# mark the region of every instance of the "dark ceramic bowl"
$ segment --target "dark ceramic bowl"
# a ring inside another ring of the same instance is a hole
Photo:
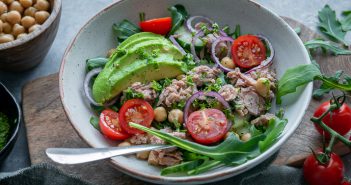
[[[14,97],[4,85],[0,82],[0,112],[2,112],[8,116],[10,120],[10,133],[8,137],[8,141],[6,145],[0,151],[0,163],[5,159],[7,155],[11,150],[12,149],[17,138],[19,128],[21,121],[21,110],[19,105]]]
[[[0,44],[0,69],[7,71],[22,71],[27,70],[36,66],[41,63],[48,52],[53,42],[58,30],[61,13],[61,0],[49,0],[51,5],[50,16],[38,29],[31,33],[27,36],[7,43]]]

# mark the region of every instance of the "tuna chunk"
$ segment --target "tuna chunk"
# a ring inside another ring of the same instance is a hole
[[[229,84],[222,86],[218,93],[227,101],[231,101],[235,99],[237,97],[239,89],[238,88],[234,88],[234,86],[230,84]]]
[[[220,69],[216,68],[211,68],[207,66],[203,65],[196,67],[190,71],[189,70],[188,74],[192,79],[194,83],[198,86],[201,86],[205,84],[206,83],[215,83],[216,80],[221,71]]]
[[[267,114],[261,115],[257,118],[251,121],[251,124],[253,124],[257,126],[260,125],[267,125],[269,121],[270,120],[276,117],[275,115],[270,113],[265,113]]]
[[[172,151],[158,150],[153,150],[155,151],[151,151],[148,158],[148,163],[152,165],[161,166],[172,166],[178,164],[183,160],[182,158],[182,154],[181,152],[176,150]]]
[[[248,113],[249,113],[252,115],[257,116],[263,114],[265,111],[265,100],[260,96],[256,93],[252,87],[248,87],[250,88],[241,88],[241,90],[239,94],[240,100],[241,98],[240,102],[243,107],[243,109],[247,109]],[[244,111],[244,116],[246,112],[247,111]]]
[[[153,103],[154,101],[157,97],[157,92],[152,88],[151,83],[143,84],[140,82],[134,82],[130,87],[130,89],[134,92],[143,94],[143,99],[149,102],[149,103]],[[124,91],[123,94],[122,99],[124,99],[126,95],[125,94],[126,91]]]
[[[159,97],[159,101],[157,105],[161,105],[162,104],[168,107],[171,107],[172,105],[173,104],[178,103],[182,101],[186,101],[190,96],[196,92],[197,92],[196,86],[194,86],[187,84],[185,80],[179,80],[173,79],[171,84],[164,89],[163,90],[160,95]]]
[[[147,144],[149,143],[149,138],[147,134],[135,134],[137,135],[133,135],[130,139],[129,137],[129,141],[132,145],[136,145]]]

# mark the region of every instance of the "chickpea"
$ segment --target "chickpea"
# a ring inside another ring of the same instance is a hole
[[[6,20],[7,18],[7,14],[9,13],[3,13],[0,17],[0,19],[4,22],[8,21]]]
[[[241,140],[245,142],[250,140],[251,138],[251,134],[250,133],[246,133],[241,136]]]
[[[142,151],[144,152],[140,152],[136,153],[136,157],[139,159],[145,160],[148,159],[150,152],[151,151]]]
[[[44,11],[38,11],[34,14],[36,15],[34,16],[36,21],[38,24],[42,24],[47,20],[50,15],[48,12]]]
[[[112,55],[116,50],[117,49],[113,48],[111,49],[107,52],[107,56],[108,58],[112,56]]]
[[[12,33],[16,38],[19,34],[25,33],[25,29],[22,25],[18,24],[15,24],[14,26],[13,24]]]
[[[21,20],[21,25],[25,28],[29,28],[35,24],[35,19],[32,17],[28,16],[24,16]]]
[[[33,7],[31,7],[27,8],[24,12],[24,15],[27,16],[29,16],[34,17],[36,12],[37,12],[37,9]]]
[[[6,13],[8,10],[7,5],[4,3],[0,1],[0,14]]]
[[[167,118],[167,113],[165,108],[163,107],[156,107],[154,110],[154,116],[155,114],[154,118],[157,122],[161,122],[166,120]]]
[[[9,42],[14,40],[14,36],[10,34],[4,34],[0,35],[0,43],[4,43]]]
[[[15,1],[11,3],[9,7],[10,10],[12,11],[13,10],[17,11],[22,14],[24,10],[24,9],[21,4],[17,1]]]
[[[4,22],[2,25],[3,32],[7,34],[10,34],[12,31],[12,27],[8,22]]]
[[[30,33],[36,30],[41,26],[37,24],[35,24],[29,28],[28,31]]]
[[[12,10],[12,12],[11,10],[8,14],[7,12],[7,16],[6,18],[7,22],[11,23],[12,24],[20,23],[21,19],[21,14],[17,11]]]
[[[168,115],[168,121],[172,123],[176,122],[182,124],[183,122],[183,111],[182,111],[178,109],[174,109],[170,111]]]
[[[186,78],[186,76],[182,74],[183,75],[179,75],[175,78],[178,80],[183,80],[181,79]]]
[[[119,143],[119,145],[117,146],[122,147],[131,146],[131,143],[127,141],[126,141]]]
[[[269,97],[270,93],[270,81],[266,78],[259,78],[259,80],[258,78],[255,86],[256,90],[261,96],[265,97]]]
[[[46,0],[37,0],[37,1],[34,6],[34,8],[38,9],[39,10],[48,11],[50,7],[50,5],[48,1]]]
[[[225,57],[221,60],[221,64],[225,67],[232,69],[234,69],[236,67],[232,59],[226,56],[227,57]]]
[[[22,7],[26,8],[31,7],[33,3],[32,0],[19,0],[19,1],[22,6]]]
[[[18,35],[17,35],[16,39],[18,39],[26,37],[28,34],[26,33],[22,33]]]

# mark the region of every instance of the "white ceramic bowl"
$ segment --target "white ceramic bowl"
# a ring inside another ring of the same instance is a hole
[[[273,68],[276,68],[278,77],[282,75],[286,69],[301,64],[305,64],[309,63],[309,58],[307,52],[299,38],[291,28],[277,15],[257,4],[248,0],[238,0],[234,1],[226,0],[166,0],[149,0],[145,1],[135,0],[123,0],[111,5],[100,12],[87,23],[80,31],[67,49],[63,59],[60,71],[60,92],[65,111],[75,129],[82,138],[92,147],[101,147],[116,146],[116,142],[108,140],[89,124],[89,120],[93,112],[85,100],[83,93],[83,81],[85,74],[85,59],[99,56],[104,56],[107,50],[116,46],[111,27],[113,23],[117,23],[123,19],[127,19],[137,23],[139,18],[139,12],[145,12],[148,18],[154,18],[164,16],[169,16],[168,7],[179,3],[185,6],[188,11],[191,15],[204,15],[209,17],[221,25],[227,24],[233,27],[237,24],[241,25],[242,33],[263,34],[269,38],[276,52]],[[256,158],[242,165],[235,167],[224,167],[198,175],[192,176],[165,176],[160,176],[160,168],[148,165],[146,161],[139,160],[132,157],[115,157],[111,161],[118,170],[135,177],[147,181],[157,183],[175,184],[184,183],[200,183],[211,182],[223,179],[237,175],[252,168],[262,162],[276,152],[281,146],[293,133],[298,126],[310,101],[312,89],[312,83],[304,88],[299,89],[299,92],[294,95],[285,97],[283,106],[286,111],[285,115],[289,121],[280,140],[276,143],[268,150]]]

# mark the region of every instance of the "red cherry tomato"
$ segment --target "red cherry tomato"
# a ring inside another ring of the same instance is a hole
[[[171,30],[172,26],[172,18],[170,17],[163,17],[165,18],[160,18],[148,20],[140,22],[140,28],[145,32],[150,32],[162,35],[165,35]]]
[[[223,138],[227,131],[227,127],[228,125],[226,117],[222,111],[215,109],[205,109],[197,111],[191,113],[187,121],[186,126],[188,131],[194,140],[199,143],[204,144],[211,144],[219,141]]]
[[[103,134],[110,139],[117,140],[122,140],[126,139],[130,137],[130,135],[128,134],[121,128],[118,117],[118,113],[112,110],[108,109],[106,109],[100,114],[100,118],[99,123],[100,129]]]
[[[351,185],[351,183],[347,181],[343,181],[340,185]]]
[[[244,36],[239,36],[234,42],[232,46],[232,56],[233,60],[239,67],[244,68],[251,68],[258,65],[263,61],[266,59],[266,50],[265,46],[261,40],[256,36],[252,35],[242,35]]]
[[[129,122],[133,122],[142,125],[146,127],[150,127],[153,119],[154,119],[154,112],[152,107],[147,101],[140,99],[132,99],[125,102],[120,109],[120,111],[119,118],[121,127],[128,133],[131,134],[139,134],[144,133],[144,132],[140,130],[129,126]]]
[[[328,115],[324,117],[322,121],[328,126],[332,129],[337,132],[341,135],[345,135],[346,134],[350,131],[351,127],[351,110],[349,106],[344,103],[339,109],[332,111],[332,114],[329,113]],[[318,117],[322,115],[324,112],[328,110],[330,106],[330,102],[328,101],[320,105],[317,109],[314,114],[314,117]],[[320,134],[324,134],[322,128],[316,124],[314,124],[316,128]],[[325,131],[325,136],[327,139],[330,138],[330,134],[326,132]]]
[[[304,178],[309,185],[337,185],[341,183],[343,179],[343,172],[344,168],[343,163],[339,156],[333,153],[332,153],[330,157],[330,161],[326,164],[324,165],[319,163],[316,159],[314,155],[311,155],[307,157],[304,163],[303,170]],[[322,153],[318,152],[317,155]]]

